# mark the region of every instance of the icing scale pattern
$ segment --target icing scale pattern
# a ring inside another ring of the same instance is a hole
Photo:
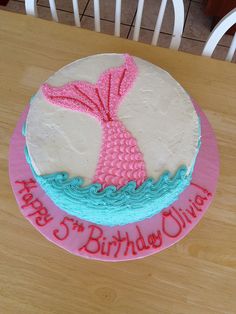
[[[103,141],[97,169],[93,181],[95,183],[100,183],[103,187],[107,187],[113,185],[119,188],[126,185],[130,181],[135,181],[138,187],[141,185],[146,177],[146,171],[142,153],[138,150],[138,145],[136,140],[120,121],[112,121],[105,124],[103,130]]]

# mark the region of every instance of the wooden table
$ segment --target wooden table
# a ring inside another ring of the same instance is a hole
[[[142,314],[151,313],[160,314],[164,313],[199,314],[236,313],[236,307],[236,239],[236,196],[236,170],[236,65],[224,62],[151,46],[34,18],[0,11],[0,96],[0,130],[1,134],[0,151],[1,164],[0,171],[0,243],[1,247],[0,260],[0,313],[25,313],[61,313],[65,314],[74,313],[129,313]],[[22,216],[18,208],[9,183],[7,161],[9,141],[17,121],[26,104],[44,80],[55,71],[76,59],[101,52],[127,52],[145,59],[158,65],[171,73],[197,101],[207,115],[216,133],[221,159],[221,173],[216,196],[211,206],[197,227],[183,240],[176,245],[160,253],[144,259],[131,262],[115,263],[107,263],[86,260],[72,255],[52,244],[40,235]]]

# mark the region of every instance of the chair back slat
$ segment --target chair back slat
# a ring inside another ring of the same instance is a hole
[[[219,41],[227,31],[228,30],[235,24],[236,24],[236,8],[232,10],[215,26],[215,27],[211,33],[203,49],[202,54],[202,55],[211,57]],[[234,36],[226,58],[227,61],[231,61],[233,57],[235,50],[236,46],[236,42],[235,36]]]
[[[225,60],[228,61],[232,61],[234,54],[236,50],[236,33],[235,33],[229,49]]]
[[[120,35],[120,31],[121,15],[121,4],[122,0],[116,0],[115,13],[115,26],[114,35],[119,37]]]
[[[174,11],[174,22],[173,33],[170,45],[170,48],[173,49],[178,50],[181,42],[184,26],[184,4],[182,0],[172,0]]]
[[[75,24],[78,28],[79,27],[81,26],[80,21],[79,8],[78,4],[78,0],[72,0],[73,7],[74,17]]]
[[[144,0],[139,0],[137,10],[136,16],[135,25],[133,36],[133,40],[136,41],[138,41],[140,32],[141,23],[143,11],[144,4]]]
[[[100,32],[101,31],[100,22],[100,1],[98,0],[94,0],[94,14],[95,30],[96,32]]]
[[[55,0],[49,0],[49,4],[52,17],[52,19],[56,22],[60,21],[58,19],[58,17],[55,3]]]
[[[27,15],[31,15],[36,17],[38,16],[37,7],[37,0],[25,0],[25,7],[26,13]]]
[[[166,10],[167,0],[162,0],[161,5],[159,10],[159,14],[158,14],[154,31],[151,45],[156,45],[158,40],[162,24],[165,11]]]

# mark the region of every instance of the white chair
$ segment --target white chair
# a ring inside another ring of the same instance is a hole
[[[215,27],[209,37],[203,49],[202,54],[202,55],[211,57],[219,41],[223,36],[226,32],[228,30],[235,24],[236,24],[236,8],[235,8],[226,15]],[[232,59],[236,50],[236,33],[235,33],[233,38],[225,60],[228,61],[232,61]]]
[[[177,50],[179,48],[184,24],[184,7],[183,0],[172,0],[174,11],[175,18],[174,21],[173,33],[170,45],[170,48]],[[157,18],[152,40],[151,44],[156,45],[158,40],[167,4],[167,0],[162,0],[161,4]],[[134,41],[138,41],[140,32],[144,3],[145,0],[138,0],[138,3],[136,17],[134,28],[133,39]],[[115,23],[114,36],[120,36],[121,10],[122,0],[116,0],[115,13]],[[100,32],[100,0],[93,0],[94,4],[94,11],[95,31]],[[37,16],[37,0],[25,0],[25,4],[26,12],[29,15]],[[72,0],[74,13],[75,26],[81,27],[79,14],[78,0]],[[55,0],[49,0],[49,2],[52,18],[54,21],[58,22],[58,17],[56,9]]]

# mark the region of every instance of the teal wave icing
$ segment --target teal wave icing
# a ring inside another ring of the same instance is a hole
[[[22,134],[25,138],[26,134],[26,123],[25,121],[22,127]]]
[[[199,121],[199,141],[194,163],[188,174],[186,166],[180,166],[173,176],[166,170],[157,181],[149,177],[140,187],[136,188],[136,182],[132,181],[125,186],[117,190],[116,186],[109,186],[102,190],[100,184],[94,183],[87,186],[83,186],[83,178],[79,177],[70,178],[66,172],[58,172],[51,174],[41,176],[37,175],[33,168],[27,147],[25,145],[25,153],[26,159],[36,180],[45,192],[56,205],[62,210],[81,219],[89,221],[93,223],[109,226],[123,225],[144,220],[153,216],[169,206],[178,199],[180,194],[185,190],[190,183],[192,178],[192,174],[196,160],[197,155],[201,145],[201,141],[200,137],[201,133],[200,120]],[[26,129],[24,124],[22,130],[22,135],[25,136]]]
[[[27,161],[30,166],[35,178],[45,192],[58,207],[64,211],[79,218],[95,223],[109,226],[122,225],[135,222],[140,221],[153,216],[177,200],[179,195],[190,183],[191,179],[191,175],[187,175],[187,169],[184,165],[179,168],[172,178],[170,172],[165,171],[157,181],[149,177],[140,187],[136,188],[136,182],[132,181],[125,186],[117,190],[115,186],[109,186],[101,191],[101,185],[97,183],[91,184],[87,186],[83,186],[83,179],[79,177],[70,178],[66,172],[59,172],[47,175],[40,176],[36,174],[32,167],[30,158],[26,146],[25,153]]]

